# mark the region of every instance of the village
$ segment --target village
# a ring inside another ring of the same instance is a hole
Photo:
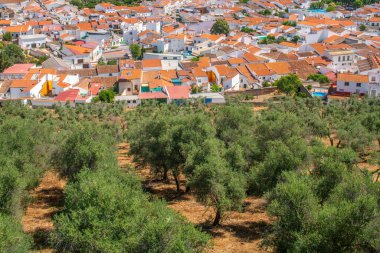
[[[263,90],[274,85],[275,81],[290,74],[296,74],[301,81],[306,96],[324,98],[331,97],[348,97],[355,94],[377,97],[380,93],[380,39],[379,35],[380,19],[380,4],[367,5],[355,10],[347,10],[341,6],[325,5],[326,9],[315,9],[316,2],[305,0],[288,1],[284,0],[270,1],[264,0],[241,2],[230,0],[200,1],[173,1],[163,0],[142,2],[139,6],[119,6],[109,3],[98,3],[92,8],[81,8],[65,0],[51,1],[44,0],[32,1],[8,0],[0,4],[0,31],[4,45],[14,44],[21,48],[26,56],[39,60],[18,59],[4,63],[0,75],[0,101],[17,100],[36,106],[50,107],[56,104],[79,104],[90,103],[104,90],[114,91],[115,101],[123,101],[129,107],[134,107],[147,100],[157,100],[168,103],[201,97],[207,103],[224,103],[226,94]]]

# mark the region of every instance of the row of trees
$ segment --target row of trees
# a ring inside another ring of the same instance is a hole
[[[23,234],[20,220],[25,206],[30,200],[28,191],[36,186],[41,175],[49,166],[51,156],[55,149],[60,138],[55,133],[51,124],[46,121],[38,121],[46,114],[40,110],[32,111],[15,104],[12,103],[8,104],[3,104],[0,110],[0,239],[0,252],[28,252],[32,246],[32,239],[27,235]]]
[[[123,140],[126,128],[132,154],[165,181],[175,183],[179,192],[186,191],[196,196],[197,200],[215,209],[214,225],[218,224],[229,210],[239,210],[246,195],[263,196],[268,200],[268,210],[274,221],[264,244],[278,251],[315,251],[319,252],[354,251],[377,252],[380,248],[379,233],[380,201],[379,170],[368,171],[359,169],[359,162],[379,163],[380,129],[380,101],[372,99],[353,99],[325,104],[319,100],[288,97],[270,105],[268,109],[255,114],[247,105],[233,104],[206,108],[201,102],[180,106],[163,104],[145,105],[127,113],[120,104],[94,104],[75,108],[59,107],[50,110],[40,109],[32,110],[19,105],[7,104],[0,109],[0,159],[2,163],[0,177],[0,251],[24,252],[31,247],[31,240],[22,233],[18,220],[27,199],[27,190],[35,186],[44,170],[53,165],[70,181],[65,190],[65,209],[55,217],[55,230],[51,237],[52,246],[58,251],[71,252],[200,252],[207,245],[208,237],[171,211],[161,201],[151,201],[132,172],[119,172],[115,156],[115,144]],[[185,177],[185,184],[179,179]]]
[[[92,124],[83,124],[71,132],[67,139],[57,153],[57,167],[62,175],[69,178],[70,182],[65,191],[65,210],[55,218],[55,225],[56,229],[52,236],[53,247],[61,252],[177,252],[198,252],[207,245],[208,236],[200,232],[182,218],[167,208],[163,202],[151,202],[142,190],[141,185],[137,178],[132,174],[121,172],[118,168],[115,155],[114,145],[120,138],[109,138],[109,136],[119,136],[112,129],[96,126]]]
[[[131,146],[131,153],[139,160],[147,165],[163,180],[168,181],[168,175],[172,175],[178,191],[185,190],[192,193],[201,202],[215,209],[214,225],[219,224],[221,218],[230,210],[239,210],[246,195],[263,196],[268,200],[268,212],[276,218],[265,244],[280,251],[320,251],[324,252],[347,251],[375,251],[380,249],[378,237],[380,230],[379,224],[380,202],[379,194],[380,186],[377,180],[380,171],[369,172],[358,168],[358,163],[371,156],[374,160],[379,158],[379,147],[373,147],[373,141],[377,140],[380,132],[376,122],[380,115],[379,104],[377,100],[366,99],[362,101],[351,99],[345,102],[333,102],[324,106],[320,100],[299,98],[296,97],[272,104],[269,109],[256,114],[244,105],[234,104],[208,108],[196,103],[188,106],[159,105],[142,107],[129,114],[128,140]],[[181,185],[180,176],[185,177],[185,185]]]
[[[51,247],[60,252],[199,252],[208,245],[209,236],[201,232],[167,207],[162,201],[150,201],[149,196],[142,191],[141,184],[132,173],[121,172],[118,168],[115,152],[115,144],[123,139],[125,126],[123,118],[123,106],[119,104],[95,104],[76,107],[57,107],[52,110],[42,109],[33,109],[14,103],[6,103],[0,110],[0,252],[27,252],[34,247],[32,239],[23,233],[19,222],[25,206],[29,201],[28,190],[35,187],[46,169],[56,168],[62,176],[69,180],[65,193],[64,210],[54,217],[55,230],[46,241],[51,242]]]

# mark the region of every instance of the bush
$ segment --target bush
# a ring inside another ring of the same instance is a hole
[[[200,232],[183,220],[183,218],[168,209],[163,202],[150,202],[143,192],[137,179],[129,174],[124,174],[116,169],[112,173],[104,170],[96,172],[85,171],[80,173],[77,182],[69,184],[65,191],[66,199],[64,212],[55,218],[56,229],[52,236],[53,246],[60,252],[170,252],[200,252],[207,244],[208,236]]]
[[[113,148],[109,138],[104,131],[94,127],[86,126],[88,127],[81,127],[73,131],[63,145],[57,152],[56,157],[57,162],[56,166],[62,176],[65,176],[71,179],[75,178],[76,174],[80,172],[82,169],[95,170],[101,167],[103,169],[116,167],[116,161]]]
[[[4,252],[21,253],[30,252],[31,246],[31,238],[22,232],[22,228],[20,224],[15,221],[11,216],[5,215],[0,213],[0,252]]]

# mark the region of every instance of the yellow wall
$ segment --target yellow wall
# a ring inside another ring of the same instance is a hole
[[[208,77],[208,81],[214,83],[216,83],[216,76],[214,72],[213,71],[209,71],[208,73],[207,71]]]
[[[41,95],[43,96],[47,96],[51,94],[52,90],[52,85],[53,87],[52,81],[46,81],[41,90]]]

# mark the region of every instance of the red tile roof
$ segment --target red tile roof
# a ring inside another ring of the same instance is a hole
[[[24,74],[28,73],[29,69],[35,66],[35,64],[14,64],[14,65],[4,70],[3,74]]]
[[[166,90],[170,99],[184,99],[189,98],[190,94],[191,88],[190,86],[166,86]]]
[[[162,92],[143,92],[138,95],[139,99],[166,99],[167,97],[167,95]]]
[[[78,89],[70,89],[66,91],[61,92],[53,99],[56,101],[64,102],[69,101],[74,101],[77,97],[79,93],[80,90]]]

